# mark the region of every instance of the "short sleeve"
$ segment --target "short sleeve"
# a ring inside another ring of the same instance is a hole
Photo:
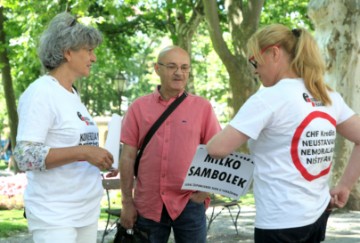
[[[133,103],[129,108],[126,113],[122,121],[121,132],[121,142],[135,147],[138,147],[139,135],[139,125],[135,115],[134,108],[135,104]]]
[[[217,133],[221,130],[221,127],[219,123],[213,108],[212,107],[210,103],[211,102],[206,101],[206,107],[205,109],[206,115],[204,116],[202,128],[202,139],[201,144],[205,144]]]
[[[46,87],[38,85],[31,85],[23,94],[20,99],[18,108],[19,122],[17,140],[20,141],[28,141],[44,143],[46,139],[48,132],[55,117],[53,110],[52,104],[53,104],[50,91]]]
[[[258,96],[254,95],[247,100],[237,113],[233,119],[229,123],[232,127],[248,136],[253,139],[257,139],[262,130],[266,127],[270,120],[273,114],[273,110],[262,101]]]
[[[333,102],[335,102],[336,109],[338,114],[337,119],[337,124],[340,124],[348,119],[354,115],[355,113],[345,102],[339,93],[334,93],[335,98],[334,96]]]

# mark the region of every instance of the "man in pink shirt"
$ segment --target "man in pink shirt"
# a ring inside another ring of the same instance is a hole
[[[191,68],[189,54],[181,48],[176,46],[170,46],[161,51],[154,66],[155,71],[160,78],[161,84],[153,93],[139,98],[130,106],[123,120],[121,140],[124,145],[120,160],[120,164],[122,199],[122,206],[121,224],[128,229],[132,228],[135,222],[138,228],[150,231],[150,243],[167,242],[172,228],[177,243],[199,242],[206,242],[206,217],[205,212],[209,199],[208,193],[198,191],[180,190],[198,145],[207,143],[221,129],[210,103],[201,97],[190,94],[184,100],[161,125],[146,147],[140,161],[135,191],[133,196],[134,178],[134,165],[137,153],[148,130],[172,102],[184,92]]]

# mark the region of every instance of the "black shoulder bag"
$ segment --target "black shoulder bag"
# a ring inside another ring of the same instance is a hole
[[[146,135],[143,142],[141,147],[138,153],[135,161],[134,172],[135,177],[137,177],[139,164],[142,155],[145,148],[152,137],[160,126],[166,119],[176,108],[187,96],[187,94],[185,90],[182,95],[179,97],[171,104],[169,106],[156,121],[149,130]]]

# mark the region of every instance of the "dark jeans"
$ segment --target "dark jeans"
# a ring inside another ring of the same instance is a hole
[[[265,229],[261,229],[255,228],[255,243],[318,243],[325,240],[326,227],[328,218],[331,213],[331,211],[326,210],[315,223],[306,226],[294,228],[280,229],[269,230]]]
[[[190,200],[183,211],[177,219],[172,220],[169,215],[164,205],[160,223],[138,216],[136,224],[139,229],[146,230],[150,233],[149,237],[150,239],[150,243],[167,243],[171,232],[171,227],[173,230],[176,243],[206,243],[206,236],[207,232],[206,227],[206,222],[205,207],[203,203],[200,204],[193,202]]]

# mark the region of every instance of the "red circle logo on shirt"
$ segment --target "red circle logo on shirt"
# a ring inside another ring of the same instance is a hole
[[[291,156],[295,166],[306,180],[311,181],[328,174],[331,168],[333,153],[335,144],[336,130],[336,120],[326,113],[318,111],[316,111],[309,114],[301,123],[296,130],[291,143]]]

